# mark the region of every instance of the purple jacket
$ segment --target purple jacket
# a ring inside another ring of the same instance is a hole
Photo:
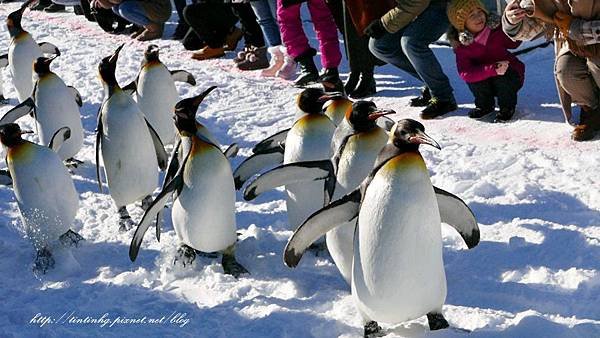
[[[513,41],[503,32],[502,27],[498,27],[491,30],[486,42],[482,44],[477,37],[471,44],[467,45],[459,44],[455,49],[457,67],[460,77],[468,83],[472,83],[482,81],[497,75],[495,68],[495,62],[506,60],[509,61],[509,68],[517,72],[523,84],[525,68],[524,64],[515,57],[508,49],[513,49],[518,47],[522,43]]]

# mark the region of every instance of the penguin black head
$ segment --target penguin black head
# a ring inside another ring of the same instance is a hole
[[[323,97],[326,93],[322,89],[318,88],[305,88],[297,97],[297,105],[300,110],[305,113],[312,114],[318,114],[322,113],[324,102],[326,101]]]
[[[40,75],[46,74],[50,72],[50,67],[49,69],[51,62],[58,56],[54,56],[49,58],[47,57],[39,57],[34,61],[33,66],[34,72]]]
[[[9,14],[6,19],[7,28],[11,37],[14,37],[24,31],[21,24],[22,16],[26,8],[34,2],[34,0],[29,0],[22,4],[22,6],[17,10]]]
[[[118,85],[115,75],[117,62],[119,54],[124,45],[125,44],[121,44],[114,52],[113,54],[102,59],[98,67],[99,74],[103,82],[110,88]]]
[[[390,114],[394,114],[396,112],[392,110],[385,110],[377,108],[374,102],[370,101],[358,101],[352,104],[352,109],[348,114],[347,112],[346,118],[356,131],[366,131],[376,126],[376,121],[379,117]]]
[[[402,119],[404,120],[399,120],[393,128],[390,134],[390,140],[395,146],[404,151],[414,151],[418,150],[420,144],[428,144],[438,149],[442,149],[438,143],[425,133],[425,127],[420,122],[410,119]]]
[[[197,96],[181,100],[176,105],[174,111],[174,116],[175,124],[179,131],[188,133],[195,134],[197,130],[196,124],[196,120],[195,116],[199,106],[205,97],[212,91],[218,87],[212,86]]]
[[[0,126],[0,142],[9,148],[23,142],[21,135],[28,133],[32,133],[32,131],[23,131],[18,124],[14,123],[8,123]]]
[[[144,59],[145,63],[148,63],[154,61],[159,61],[159,52],[160,50],[158,46],[154,44],[150,44],[147,48],[144,53]]]

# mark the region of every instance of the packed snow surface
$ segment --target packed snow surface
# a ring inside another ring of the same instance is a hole
[[[159,243],[149,230],[136,263],[129,262],[128,249],[134,231],[119,233],[117,211],[109,195],[100,193],[95,180],[94,139],[97,113],[104,95],[96,70],[101,58],[111,54],[120,43],[127,42],[118,63],[117,79],[123,85],[135,78],[147,43],[140,43],[123,36],[109,36],[79,15],[26,12],[22,24],[37,40],[55,43],[63,54],[52,63],[52,70],[80,91],[84,99],[81,115],[85,131],[84,147],[76,157],[84,162],[72,175],[80,198],[80,209],[72,228],[87,239],[73,251],[73,260],[57,258],[57,267],[45,275],[34,276],[31,267],[36,251],[23,235],[12,187],[0,186],[0,337],[133,336],[272,337],[356,337],[362,335],[362,323],[347,286],[328,255],[307,253],[296,270],[284,267],[281,253],[289,236],[283,191],[270,192],[247,204],[237,193],[238,260],[252,273],[237,279],[224,274],[219,259],[199,256],[191,267],[173,266],[178,242],[167,210],[165,228]],[[443,146],[441,151],[425,146],[421,148],[434,184],[463,198],[473,210],[481,227],[481,244],[468,251],[457,232],[443,224],[443,246],[449,293],[443,313],[453,328],[431,333],[424,318],[394,326],[382,324],[388,336],[487,337],[600,337],[600,140],[575,144],[569,137],[571,127],[564,122],[554,85],[552,46],[521,56],[527,68],[525,85],[521,92],[516,120],[502,125],[467,118],[466,109],[473,107],[471,94],[457,75],[452,50],[443,46],[434,49],[451,81],[461,109],[439,119],[424,122],[427,132]],[[231,165],[236,168],[257,141],[292,124],[296,89],[284,80],[261,78],[257,72],[238,72],[233,66],[233,53],[220,60],[195,62],[176,40],[159,40],[162,61],[171,69],[186,69],[195,75],[199,85],[177,84],[181,97],[188,97],[214,85],[219,87],[202,103],[197,116],[224,145],[237,142],[242,149]],[[417,95],[420,84],[392,66],[377,68],[378,94],[372,99],[381,107],[395,109],[395,118],[418,118],[419,109],[408,107],[408,99]],[[10,73],[5,69],[3,86],[11,104],[0,108],[1,115],[17,103]],[[4,24],[0,26],[0,50],[8,50],[8,33]],[[21,4],[11,3],[0,6],[1,21]],[[128,207],[135,222],[142,217],[140,205]],[[28,116],[19,122],[25,128],[36,128]],[[168,23],[166,35],[174,30],[174,22]],[[344,76],[348,72],[346,63],[341,69]]]

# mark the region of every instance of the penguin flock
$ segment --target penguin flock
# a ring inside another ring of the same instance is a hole
[[[479,244],[480,234],[474,214],[460,198],[432,184],[426,164],[419,151],[420,144],[442,149],[426,132],[423,124],[411,119],[392,120],[386,115],[397,114],[393,110],[380,108],[372,101],[351,101],[342,93],[331,93],[319,88],[307,88],[297,95],[295,119],[291,126],[257,143],[249,156],[233,171],[229,160],[239,151],[236,143],[224,148],[196,116],[200,104],[216,87],[210,87],[198,95],[181,100],[174,83],[182,82],[195,86],[197,81],[191,73],[181,70],[170,71],[160,60],[160,47],[148,45],[137,79],[121,88],[115,77],[117,61],[124,45],[119,45],[114,52],[100,61],[97,69],[106,94],[97,114],[95,153],[98,188],[103,193],[103,176],[119,215],[118,228],[124,233],[135,227],[129,250],[132,263],[138,257],[146,231],[154,225],[156,239],[160,240],[164,208],[171,202],[171,219],[179,244],[173,264],[191,265],[197,255],[221,256],[222,271],[237,278],[250,272],[236,260],[236,190],[243,190],[243,198],[249,201],[275,187],[285,187],[288,227],[294,231],[283,252],[284,265],[296,267],[307,249],[328,250],[341,275],[351,288],[352,297],[363,319],[364,335],[368,337],[381,334],[379,323],[396,324],[426,316],[432,331],[449,327],[442,313],[447,291],[442,251],[441,222],[456,228],[470,250]],[[0,66],[10,68],[19,103],[0,118],[0,142],[6,150],[6,169],[0,170],[0,183],[12,186],[25,230],[36,251],[33,270],[43,274],[55,265],[54,252],[77,245],[84,238],[71,229],[80,202],[70,172],[83,162],[75,158],[83,144],[83,130],[79,109],[83,103],[81,95],[50,70],[51,62],[61,55],[58,48],[50,43],[38,43],[20,26],[24,10],[35,0],[30,0],[6,18],[11,41],[8,53],[0,57]],[[39,144],[23,139],[23,135],[35,132],[23,129],[15,122],[28,115],[34,118]],[[127,207],[140,201],[144,214],[139,222],[133,222]],[[165,173],[157,196],[151,197],[158,187],[161,170]],[[164,147],[172,149],[170,157]],[[0,101],[5,99],[0,88]]]

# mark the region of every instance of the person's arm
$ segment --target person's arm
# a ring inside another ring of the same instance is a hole
[[[545,24],[540,20],[535,18],[527,17],[527,13],[523,9],[519,7],[519,0],[512,0],[507,6],[502,17],[502,26],[503,30],[509,38],[515,41],[520,41],[533,40],[542,36],[545,30]]]
[[[492,64],[484,65],[475,63],[472,59],[467,56],[461,49],[456,49],[456,60],[457,68],[459,75],[464,81],[469,83],[482,81],[494,76],[498,75],[496,71],[496,65]]]
[[[387,12],[381,19],[383,26],[387,32],[394,33],[408,25],[430,5],[430,0],[396,0],[397,4],[396,7]],[[422,28],[426,30],[426,27]]]

